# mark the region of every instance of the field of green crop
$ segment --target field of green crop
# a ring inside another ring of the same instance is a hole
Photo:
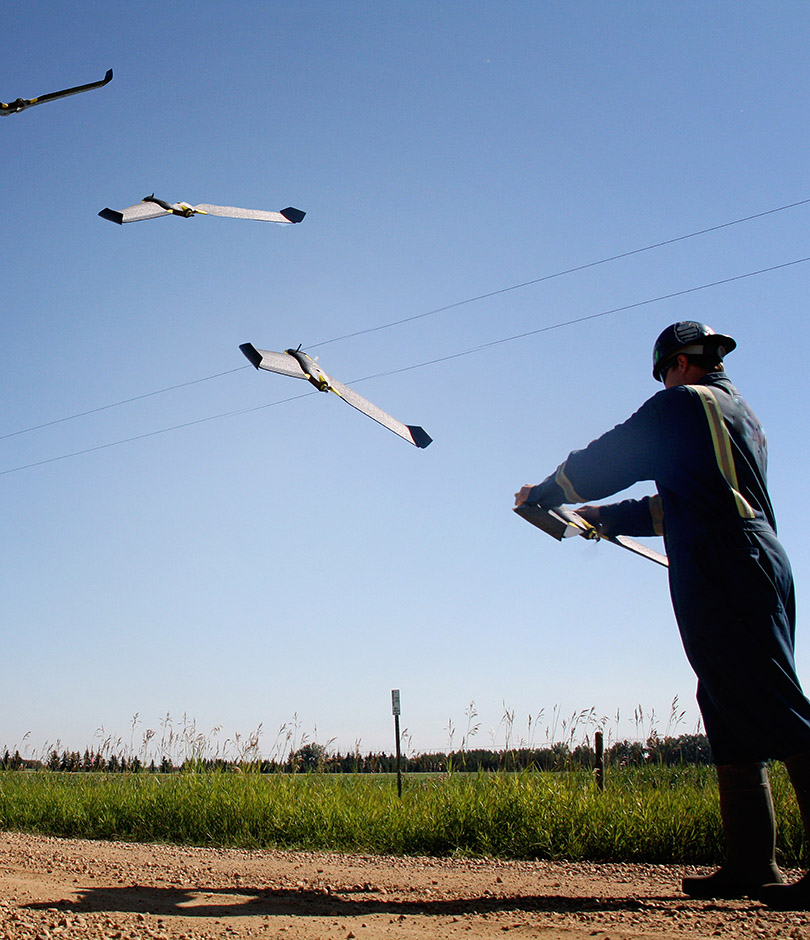
[[[73,837],[252,848],[282,848],[391,854],[491,856],[514,859],[550,859],[710,863],[722,858],[722,838],[713,768],[685,766],[611,769],[605,791],[600,792],[588,771],[415,775],[405,778],[401,800],[397,795],[396,778],[388,775],[214,773],[146,774],[67,774],[48,772],[0,772],[0,829]],[[799,814],[783,767],[777,764],[771,774],[778,819],[780,864],[798,866],[805,851]]]

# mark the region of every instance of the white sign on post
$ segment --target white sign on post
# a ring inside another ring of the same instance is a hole
[[[397,690],[392,690],[391,694],[392,698],[392,713],[394,716],[398,716],[401,714],[400,707],[400,692],[397,688]]]

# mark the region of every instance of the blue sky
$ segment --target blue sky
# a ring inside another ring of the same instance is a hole
[[[807,257],[808,204],[546,281],[548,275],[808,199],[808,16],[804,3],[350,2],[39,4],[5,30],[0,100],[30,97],[116,73],[107,87],[1,118],[4,177],[1,466],[4,526],[0,620],[5,628],[0,745],[84,747],[106,735],[136,742],[166,717],[231,742],[261,725],[267,754],[281,725],[344,750],[393,749],[390,689],[399,688],[410,747],[418,752],[460,744],[473,702],[479,746],[505,742],[504,713],[513,714],[512,737],[542,743],[553,722],[592,708],[615,737],[633,733],[637,706],[663,730],[675,696],[686,713],[678,731],[695,730],[694,681],[680,647],[663,570],[605,544],[554,543],[510,512],[516,488],[547,476],[568,453],[620,421],[657,389],[650,375],[652,341],[674,319],[701,319],[739,340],[727,369],[764,422],[770,441],[772,497],[798,582],[800,673],[810,677],[810,646],[803,625],[808,556],[806,389],[808,262],[740,277]],[[247,341],[271,350],[302,344],[326,370],[407,423],[422,425],[435,441],[419,451],[332,397],[248,366],[237,347]],[[103,207],[122,209],[152,192],[165,199],[308,212],[300,226],[282,226],[217,218],[164,219],[117,227],[97,217]]]

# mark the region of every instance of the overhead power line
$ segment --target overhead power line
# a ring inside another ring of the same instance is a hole
[[[810,198],[808,198],[682,235],[583,264],[459,301],[402,319],[352,332],[314,344],[308,344],[307,349],[313,349],[339,341],[390,328],[437,314],[452,309],[584,270],[731,227],[743,223],[760,219],[793,208],[810,204]],[[1,440],[38,430],[168,392],[221,377],[250,367],[242,366],[234,369],[149,392],[26,428],[0,435]]]
[[[810,262],[810,256],[779,264],[676,291],[591,314],[569,319],[532,330],[490,341],[465,350],[399,368],[377,373],[352,380],[347,384],[355,385],[378,378],[391,376],[464,357],[492,347],[602,317],[739,281],[805,263]],[[256,406],[225,412],[142,434],[0,471],[1,476],[128,443],[215,420],[245,414],[308,397],[319,393],[313,390],[297,395]]]
[[[439,357],[416,364],[368,376],[361,380],[355,380],[354,384],[369,379],[393,375],[463,357],[499,345],[526,338],[557,329],[682,296],[804,263],[810,262],[810,256],[802,258],[693,287],[677,291],[592,314],[586,315],[484,343],[460,352]]]
[[[24,465],[0,471],[0,476],[28,469],[106,449],[120,445],[145,439],[169,432],[186,428],[223,418],[232,417],[289,402],[312,395],[319,394],[315,389],[298,395],[264,404],[208,416],[179,424],[106,443],[50,458],[37,461]]]
[[[204,377],[145,393],[115,402],[93,408],[88,410],[9,433],[0,436],[1,441],[9,438],[49,427],[75,419],[134,402],[171,391],[197,384],[250,368],[250,366],[246,365]]]
[[[442,312],[567,275],[602,265],[717,231],[810,203],[809,198],[690,233],[654,243],[640,248],[630,250],[601,259],[583,264],[459,301],[421,313],[384,324],[362,329],[307,346],[311,349],[411,322]]]

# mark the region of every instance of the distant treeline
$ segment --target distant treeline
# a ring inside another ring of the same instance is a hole
[[[397,757],[386,753],[329,753],[325,746],[309,742],[283,759],[241,761],[202,757],[176,762],[166,756],[146,761],[137,756],[108,754],[85,750],[84,753],[52,750],[44,760],[24,758],[17,751],[12,755],[7,749],[0,760],[0,770],[47,770],[57,772],[152,773],[173,773],[183,771],[239,771],[247,769],[261,773],[396,773]],[[532,769],[547,771],[594,768],[595,752],[589,743],[572,747],[561,742],[547,747],[500,750],[471,749],[403,756],[400,765],[403,773],[493,772]],[[604,760],[608,767],[634,767],[646,765],[706,765],[712,762],[708,739],[703,734],[685,734],[675,737],[650,736],[646,742],[624,740],[604,748]]]

